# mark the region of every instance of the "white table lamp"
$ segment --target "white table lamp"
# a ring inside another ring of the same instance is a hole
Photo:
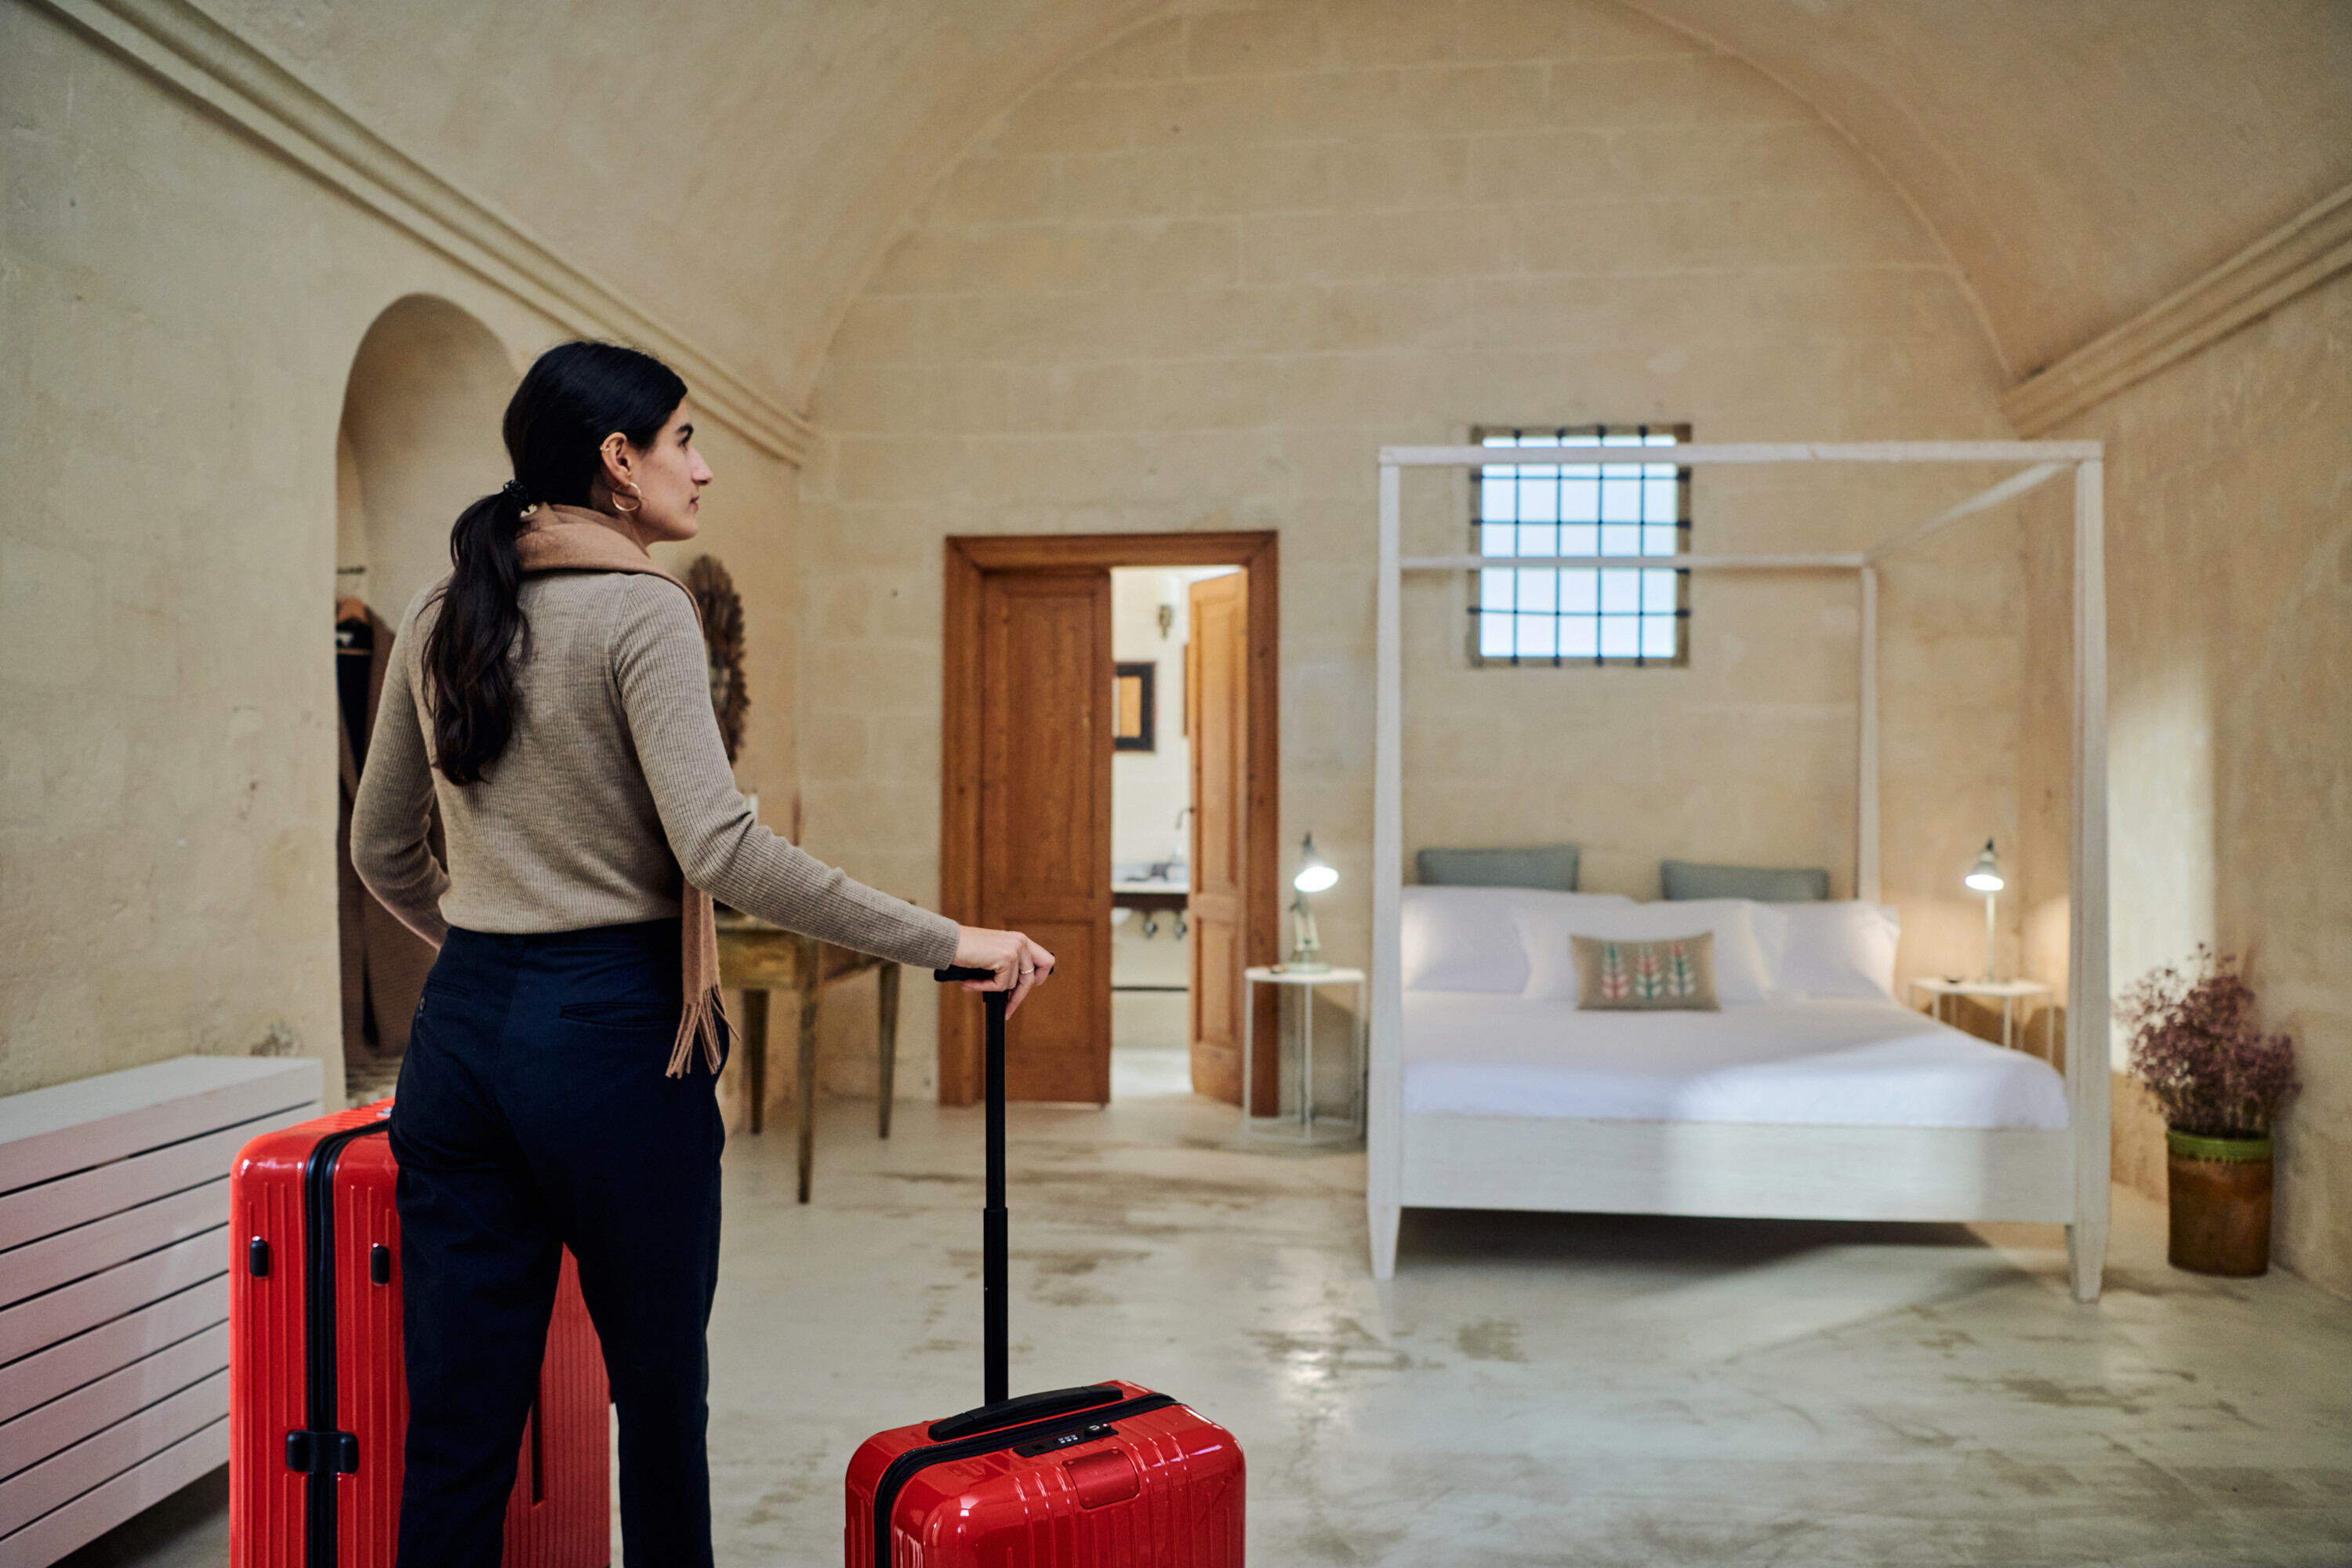
[[[1965,879],[1966,886],[1985,895],[1987,950],[1984,981],[1989,984],[1995,981],[1996,901],[1998,893],[2006,886],[1998,864],[1993,840],[1989,838],[1981,853]]]
[[[1321,960],[1316,923],[1307,895],[1334,887],[1339,879],[1337,870],[1315,849],[1310,830],[1305,837],[1294,881],[1296,895],[1292,907],[1295,936],[1294,951],[1283,969],[1290,973],[1323,973],[1330,966]]]

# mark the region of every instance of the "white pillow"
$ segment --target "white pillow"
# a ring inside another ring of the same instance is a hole
[[[1520,909],[1564,910],[1581,907],[1632,908],[1633,900],[1622,895],[1564,893],[1535,889],[1456,886],[1407,886],[1402,891],[1402,963],[1403,989],[1517,994],[1524,990],[1529,974],[1527,955],[1514,915]]]
[[[1895,1000],[1895,967],[1900,920],[1895,908],[1859,901],[1779,903],[1769,906],[1788,918],[1788,934],[1780,983],[1784,992],[1815,997]]]
[[[1740,899],[1663,901],[1571,910],[1525,910],[1517,920],[1528,956],[1528,978],[1525,993],[1530,999],[1572,1004],[1576,1001],[1575,971],[1570,939],[1574,936],[1653,941],[1712,931],[1717,994],[1724,1004],[1761,1004],[1780,986],[1779,973],[1789,924],[1780,909]]]

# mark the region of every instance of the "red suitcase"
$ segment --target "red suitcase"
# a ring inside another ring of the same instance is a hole
[[[233,1166],[231,1195],[231,1563],[234,1568],[389,1568],[395,1555],[406,1418],[394,1164],[386,1138],[390,1100],[262,1135],[244,1147]],[[610,1563],[609,1394],[600,1347],[579,1292],[574,1262],[567,1253],[506,1523],[504,1563],[515,1568],[604,1568]]]
[[[847,1471],[845,1559],[847,1568],[1236,1568],[1244,1562],[1245,1471],[1242,1451],[1231,1434],[1168,1395],[1121,1381],[1007,1399],[1007,1225],[1004,1203],[1004,993],[987,993],[987,1192],[983,1220],[985,1405],[944,1420],[894,1428],[866,1440]],[[989,978],[988,971],[952,969],[937,972],[942,982]]]

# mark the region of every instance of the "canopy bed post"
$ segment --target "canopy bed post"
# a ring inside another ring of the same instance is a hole
[[[2067,1232],[2072,1289],[2076,1301],[2094,1302],[2100,1292],[2110,1205],[2109,918],[2106,619],[2104,572],[2103,463],[2095,458],[2077,465],[2074,489],[2074,774],[2066,1076],[2074,1152],[2074,1218]]]
[[[1385,456],[1379,470],[1378,580],[1376,622],[1376,753],[1375,757],[1373,970],[1367,1116],[1368,1218],[1375,1279],[1387,1280],[1393,1273],[1401,1210],[1401,1163],[1403,1152],[1402,1034],[1402,908],[1401,472]]]
[[[1874,904],[1881,900],[1877,647],[1877,578],[1874,567],[1864,565],[1859,569],[1861,619],[1859,640],[1860,669],[1858,730],[1859,736],[1857,840],[1855,898]]]

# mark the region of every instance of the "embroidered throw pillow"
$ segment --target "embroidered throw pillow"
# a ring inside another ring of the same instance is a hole
[[[1573,936],[1570,941],[1577,982],[1577,1008],[1591,1010],[1720,1010],[1714,973],[1713,932],[1704,931],[1687,937],[1637,940]]]
[[[1523,994],[1530,999],[1571,1005],[1577,1002],[1577,962],[1570,939],[1578,936],[1628,942],[1682,940],[1702,931],[1713,935],[1710,952],[1717,1001],[1724,1006],[1767,1004],[1779,985],[1790,919],[1780,908],[1740,900],[1706,900],[1689,902],[1658,902],[1575,910],[1557,914],[1532,907],[1513,911],[1528,957],[1528,977]]]

